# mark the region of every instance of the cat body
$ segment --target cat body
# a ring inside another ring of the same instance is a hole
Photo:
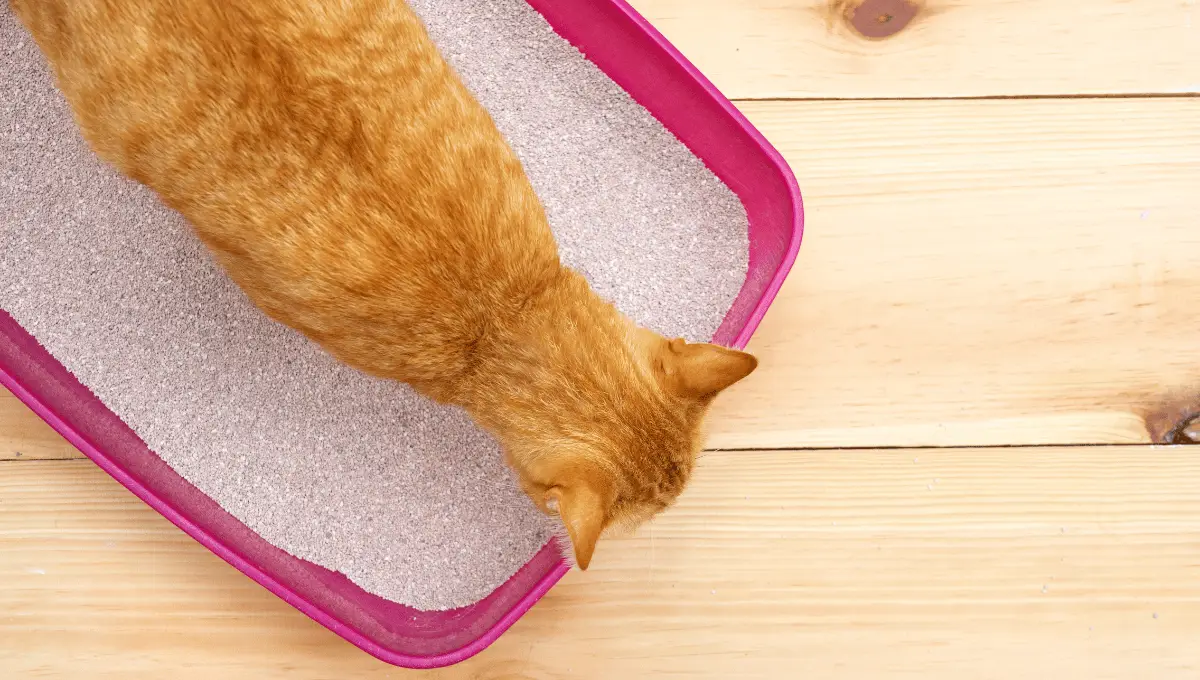
[[[399,380],[440,402],[460,406],[498,439],[527,494],[543,510],[561,515],[580,566],[587,568],[599,533],[613,524],[637,523],[669,505],[686,483],[701,441],[702,417],[715,394],[755,369],[753,356],[711,345],[670,341],[631,323],[561,262],[541,205],[512,149],[439,53],[412,9],[395,0],[259,0],[249,3],[201,0],[9,0],[51,63],[85,138],[103,159],[154,190],[166,204],[183,214],[226,272],[266,314],[312,339],[341,361],[376,376]]]

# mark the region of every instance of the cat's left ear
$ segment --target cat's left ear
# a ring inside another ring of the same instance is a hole
[[[581,570],[587,570],[593,555],[595,547],[604,528],[608,505],[602,493],[587,483],[578,483],[567,486],[554,486],[546,492],[548,507],[557,510],[566,528],[572,543],[576,562]]]
[[[682,339],[668,341],[660,357],[660,366],[668,384],[674,391],[682,396],[705,400],[715,397],[718,393],[744,378],[754,371],[758,363],[754,356],[744,352],[706,343],[688,343]]]

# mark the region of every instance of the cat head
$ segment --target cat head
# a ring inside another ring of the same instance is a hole
[[[686,486],[703,443],[703,421],[713,399],[726,388],[750,374],[758,364],[753,355],[711,344],[669,340],[644,329],[634,328],[627,334],[621,359],[594,353],[549,396],[539,427],[503,442],[509,459],[526,493],[543,512],[559,516],[570,540],[576,565],[587,570],[599,538],[611,529],[632,529],[671,505]]]

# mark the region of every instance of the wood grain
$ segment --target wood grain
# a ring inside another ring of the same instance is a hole
[[[948,446],[1149,442],[1144,421],[1167,398],[1200,399],[1200,317],[1193,312],[1200,293],[1200,99],[1117,99],[900,102],[757,102],[741,106],[789,160],[805,193],[807,233],[794,271],[751,344],[764,368],[717,403],[711,445],[717,448]],[[31,432],[22,452],[29,457],[65,455],[55,438],[7,399],[0,401],[0,451],[14,451],[14,438]]]
[[[28,409],[8,391],[0,387],[0,461],[27,459],[59,459],[82,458],[81,454]]]
[[[741,106],[790,161],[805,195],[807,231],[795,269],[751,344],[765,367],[718,402],[713,447],[766,447],[1045,444],[1149,441],[1142,418],[1169,395],[1200,396],[1200,318],[1193,309],[1200,292],[1200,100],[1111,100],[747,103]]]
[[[856,33],[842,17],[841,8],[857,0],[632,0],[632,4],[731,98],[828,98],[955,97],[1154,93],[1200,93],[1200,9],[1195,0],[1099,0],[1083,3],[1073,0],[918,0],[922,8],[909,26],[887,39],[869,40]]]
[[[1200,461],[1189,448],[1093,447],[965,450],[724,453],[706,455],[686,499],[640,536],[603,545],[593,572],[572,575],[490,650],[466,664],[431,676],[445,678],[782,677],[861,678],[1194,678],[1200,671],[1200,542]],[[0,641],[20,654],[0,654],[0,676],[16,678],[345,678],[404,677],[320,628],[208,553],[85,461],[0,463]]]
[[[854,36],[835,10],[843,0],[631,0],[731,98],[871,99],[1153,94],[1172,98],[945,101],[744,102],[740,105],[792,163],[805,195],[809,230],[795,270],[753,342],[764,369],[718,404],[711,444],[716,448],[877,447],[1145,442],[1147,419],[1161,430],[1200,404],[1200,318],[1193,313],[1200,286],[1200,12],[1196,0],[927,0],[911,25],[884,41]],[[196,544],[85,460],[46,460],[80,455],[4,391],[0,394],[0,678],[336,679],[413,677],[490,679],[631,678],[1056,678],[1189,680],[1200,675],[1200,460],[1191,448],[1134,446],[708,453],[682,503],[636,537],[604,544],[592,572],[571,575],[491,649],[459,667],[425,674],[403,672],[375,661],[296,612]]]

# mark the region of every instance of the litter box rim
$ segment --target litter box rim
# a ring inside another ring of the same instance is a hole
[[[30,409],[116,481],[203,546],[289,604],[360,649],[389,664],[412,669],[432,669],[456,664],[481,652],[498,639],[570,570],[569,564],[561,558],[530,586],[518,600],[482,633],[453,650],[427,655],[406,653],[388,647],[280,581],[142,483],[85,436],[18,377],[19,367],[6,365],[6,354],[0,351],[0,382]],[[731,311],[713,339],[737,348],[745,347],[782,286],[795,261],[803,236],[804,215],[802,198],[795,177],[783,157],[720,91],[642,16],[624,0],[586,0],[596,11],[608,12],[624,24],[625,30],[640,32],[675,70],[698,86],[711,105],[718,106],[731,124],[749,138],[785,186],[791,212],[791,232],[782,250],[782,256],[755,299],[736,302],[749,304],[740,322]],[[0,308],[0,350],[9,343],[18,360],[29,362],[39,371],[51,373],[56,365],[64,374],[66,370]],[[579,45],[549,13],[562,20],[573,3],[562,0],[526,0],[536,10],[542,13],[565,40]],[[559,554],[557,545],[551,540],[525,566],[546,562]],[[492,593],[521,587],[515,576]],[[610,78],[622,85],[620,74],[602,68]],[[31,352],[20,347],[31,341],[36,348]],[[674,131],[670,120],[662,120],[663,124]],[[46,358],[39,358],[33,353],[39,350]],[[741,292],[747,293],[749,277]],[[756,255],[752,243],[752,265]]]

